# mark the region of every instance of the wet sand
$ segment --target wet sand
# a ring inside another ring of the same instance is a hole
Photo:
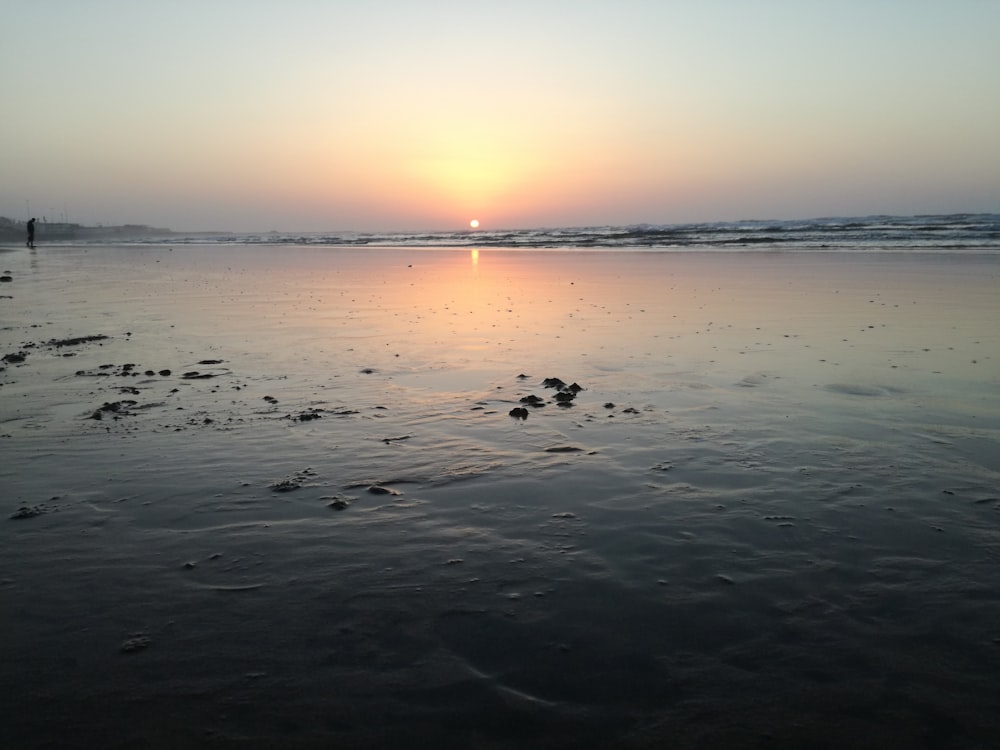
[[[4,512],[0,520],[0,742],[4,747],[389,748],[526,748],[988,747],[1000,736],[1000,295],[1000,257],[940,254],[523,252],[293,247],[95,246],[0,249],[0,444]]]

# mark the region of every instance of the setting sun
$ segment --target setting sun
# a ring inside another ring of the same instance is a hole
[[[469,223],[470,228],[475,229],[477,229],[480,225],[480,223],[478,219],[472,219]]]

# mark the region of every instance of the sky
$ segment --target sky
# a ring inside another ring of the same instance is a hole
[[[1000,0],[970,0],[426,0],[0,0],[0,18],[7,33],[0,48],[0,216],[109,224],[137,223],[180,230],[273,231],[389,231],[461,229],[476,217],[483,229],[675,223],[830,216],[1000,211]]]

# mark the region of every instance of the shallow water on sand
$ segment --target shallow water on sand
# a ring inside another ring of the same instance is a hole
[[[0,287],[0,355],[22,354],[0,373],[0,478],[11,519],[0,524],[0,612],[6,700],[3,721],[15,746],[407,747],[415,735],[444,747],[658,747],[669,737],[673,747],[967,747],[988,745],[999,728],[1000,401],[999,260],[990,256],[456,251],[241,247],[89,247],[0,253],[13,281]],[[550,376],[584,387],[567,406],[557,406]]]

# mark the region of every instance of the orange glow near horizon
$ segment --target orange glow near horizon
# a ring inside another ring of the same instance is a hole
[[[19,144],[4,161],[0,215],[31,206],[66,206],[73,221],[145,224],[183,230],[286,231],[460,229],[479,216],[491,229],[799,217],[994,211],[1000,98],[982,96],[994,83],[999,3],[934,4],[902,25],[888,12],[859,27],[849,12],[832,19],[817,9],[791,14],[776,8],[720,14],[707,3],[638,3],[626,13],[607,3],[584,4],[570,15],[556,4],[535,4],[529,25],[518,9],[479,3],[313,3],[308,13],[289,13],[269,3],[210,3],[182,11],[157,1],[131,4],[116,23],[82,3],[64,3],[55,17],[46,3],[21,3],[22,26],[51,29],[55,43],[38,57],[31,35],[13,35],[2,51],[10,60],[31,59],[31,75],[7,77],[8,97],[34,116],[6,120],[4,142]],[[813,49],[817,27],[854,52],[846,65],[839,46]],[[925,39],[935,39],[941,54],[927,56]],[[333,45],[328,30],[346,30]]]

